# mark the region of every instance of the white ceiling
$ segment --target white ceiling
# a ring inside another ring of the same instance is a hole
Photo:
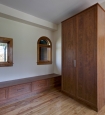
[[[15,9],[29,14],[42,19],[52,22],[56,24],[57,24],[71,16],[92,5],[98,2],[99,3],[101,3],[105,1],[105,0],[0,0],[0,4],[2,4],[10,7]]]

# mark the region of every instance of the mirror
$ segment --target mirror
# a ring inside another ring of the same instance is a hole
[[[39,59],[42,61],[50,61],[50,55],[51,49],[46,47],[40,47],[40,55]]]

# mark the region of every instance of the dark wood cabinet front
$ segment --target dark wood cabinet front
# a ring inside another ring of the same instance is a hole
[[[76,95],[76,83],[77,85],[76,80],[76,59],[77,49],[76,51],[77,47],[77,30],[76,17],[74,17],[69,20],[67,20],[64,24],[63,22],[62,29],[62,37],[63,35],[62,43],[63,51],[62,58],[63,56],[62,68],[63,66],[62,73],[63,73],[62,76],[63,74],[62,80],[63,84],[62,82],[62,90],[69,93],[71,95]]]
[[[7,98],[7,88],[2,88],[4,89],[0,89],[0,101],[1,101]]]
[[[97,29],[96,18],[97,20],[96,13],[96,6],[95,6],[91,8],[82,13],[77,16],[77,21],[78,27],[77,25],[78,32],[78,36],[77,53],[77,64],[78,62],[77,76],[78,80],[77,81],[77,97],[84,100],[88,101],[88,102],[96,105],[97,103],[97,78],[96,76],[97,66],[96,64],[97,60],[96,56],[97,54],[96,50],[97,46]]]
[[[86,104],[95,110],[98,111],[105,105],[105,78],[105,71],[104,73],[105,65],[105,12],[102,7],[98,4],[95,4],[89,8],[66,20],[62,22],[62,91],[66,93],[70,96],[79,101]]]
[[[44,88],[48,87],[47,86],[47,80],[41,80],[33,82],[32,83],[32,88],[33,92],[34,90],[38,90]]]
[[[31,92],[31,83],[27,83],[27,84],[18,85],[10,87],[9,88],[9,95],[8,93],[9,97],[10,98],[15,97],[23,94]]]

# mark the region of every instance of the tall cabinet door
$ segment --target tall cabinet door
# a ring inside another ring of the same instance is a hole
[[[62,62],[62,90],[67,93],[71,95],[71,96],[75,96],[76,94],[76,53],[77,53],[76,51],[77,47],[76,49],[77,43],[77,30],[76,21],[76,17],[74,17],[70,19],[65,21],[65,22],[62,23],[62,38],[63,36],[62,41],[62,59],[63,57]]]
[[[78,98],[94,105],[98,104],[97,103],[97,71],[97,53],[97,24],[96,20],[97,18],[96,12],[97,14],[96,6],[94,6],[78,15],[77,18],[78,35],[77,54],[77,63],[78,67],[77,72],[77,96]]]

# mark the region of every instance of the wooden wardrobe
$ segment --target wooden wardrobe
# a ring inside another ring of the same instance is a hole
[[[94,5],[85,10],[70,18],[62,22],[62,91],[69,95],[71,97],[89,106],[95,110],[98,111],[105,105],[105,59],[105,11],[98,3]]]

